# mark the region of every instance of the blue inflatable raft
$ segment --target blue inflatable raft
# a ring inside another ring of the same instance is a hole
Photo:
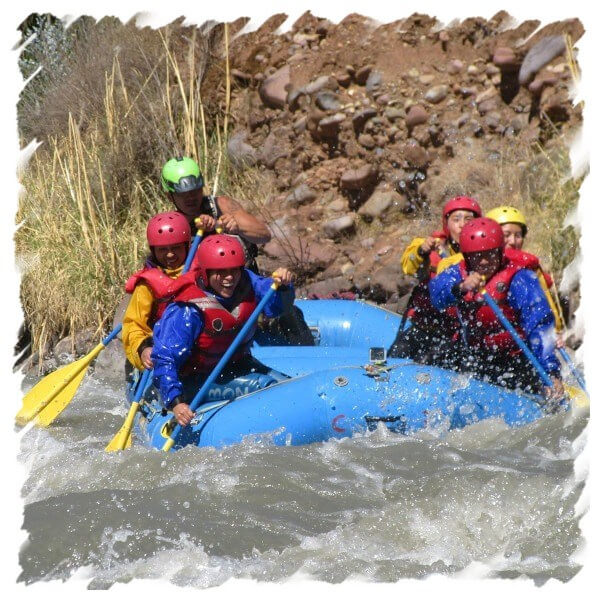
[[[420,365],[406,359],[389,359],[383,364],[369,363],[369,348],[374,346],[386,348],[391,345],[401,321],[399,315],[367,303],[347,300],[297,300],[318,345],[303,347],[282,346],[280,340],[258,335],[251,352],[264,363],[290,376],[289,380],[235,399],[210,397],[198,410],[190,426],[184,429],[173,450],[188,445],[221,447],[259,437],[277,445],[298,445],[346,437],[382,426],[404,436],[423,429],[448,430],[462,427],[484,419],[499,418],[510,426],[521,426],[543,416],[539,397],[509,390],[471,378],[466,375],[430,366]],[[157,401],[143,404],[136,420],[136,437],[151,447],[161,449],[167,439],[172,415],[161,410]]]

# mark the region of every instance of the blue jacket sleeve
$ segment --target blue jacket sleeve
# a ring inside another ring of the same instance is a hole
[[[431,301],[433,305],[436,309],[441,311],[450,306],[456,304],[458,300],[452,291],[455,285],[463,280],[458,265],[453,265],[443,271],[432,279],[429,283],[429,289]]]
[[[169,409],[176,397],[183,394],[183,388],[178,375],[179,370],[190,356],[194,345],[204,326],[204,319],[201,311],[191,304],[181,303],[173,303],[167,307],[162,317],[156,324],[153,331],[153,340],[154,344],[151,356],[154,366],[154,383],[158,387],[163,404]]]
[[[550,373],[556,376],[560,376],[560,364],[555,355],[554,317],[545,295],[534,272],[528,269],[524,269],[517,272],[511,282],[507,299],[508,304],[518,313],[521,326],[532,351],[546,372]]]
[[[272,296],[265,306],[263,312],[269,318],[277,317],[290,307],[293,302],[295,295],[294,287],[290,286],[282,287]],[[259,276],[251,271],[246,270],[251,282],[257,300],[260,301],[266,294],[272,283],[272,279]]]

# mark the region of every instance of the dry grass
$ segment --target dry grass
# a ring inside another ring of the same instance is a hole
[[[557,139],[553,145],[545,149],[540,146],[506,146],[502,152],[475,151],[471,154],[457,157],[445,164],[440,175],[430,182],[428,194],[430,199],[436,199],[430,209],[430,216],[418,225],[424,230],[440,228],[439,216],[442,204],[451,197],[464,194],[476,198],[485,212],[500,205],[513,205],[524,213],[528,223],[528,232],[524,249],[539,256],[545,269],[553,272],[558,278],[566,266],[573,260],[578,248],[578,236],[571,226],[563,230],[563,223],[567,214],[577,206],[581,181],[573,180],[570,176],[569,150],[566,144]]]
[[[91,327],[104,328],[122,294],[125,280],[140,264],[146,249],[143,242],[146,223],[151,214],[172,207],[159,187],[159,175],[163,162],[177,153],[193,156],[203,166],[208,189],[235,192],[244,184],[235,182],[235,175],[223,157],[227,136],[221,129],[227,126],[228,97],[224,118],[215,123],[208,123],[200,91],[203,75],[214,53],[208,46],[219,41],[201,36],[196,29],[182,42],[182,31],[168,27],[154,33],[154,40],[149,40],[147,32],[130,31],[130,26],[121,26],[136,39],[131,39],[115,26],[104,45],[98,37],[87,38],[79,50],[88,69],[93,69],[102,87],[90,103],[83,119],[77,112],[75,97],[69,95],[71,81],[65,82],[65,102],[51,111],[42,134],[46,141],[20,176],[24,190],[16,220],[23,223],[16,235],[16,250],[24,269],[21,287],[22,303],[36,351],[68,333]],[[114,51],[113,36],[130,44],[128,51]],[[98,44],[94,58],[88,56],[91,41]],[[21,130],[30,130],[38,117],[34,116]],[[52,88],[44,98],[46,105],[55,94]],[[92,74],[88,71],[84,79],[92,81]],[[61,112],[70,104],[74,111]]]

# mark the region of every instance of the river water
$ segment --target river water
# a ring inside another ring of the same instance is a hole
[[[32,428],[22,435],[18,460],[29,469],[22,490],[24,509],[23,525],[29,540],[19,549],[20,582],[65,581],[84,576],[90,589],[106,589],[118,582],[161,580],[192,588],[212,588],[236,577],[261,582],[283,582],[295,575],[332,583],[354,578],[371,582],[393,582],[435,574],[456,575],[477,566],[477,578],[525,578],[540,586],[552,578],[566,583],[582,568],[577,555],[584,541],[579,526],[582,487],[574,462],[585,444],[589,410],[549,417],[513,431],[498,421],[481,422],[463,430],[406,437],[380,429],[353,438],[297,447],[274,447],[267,438],[219,450],[188,447],[169,455],[139,446],[117,453],[106,453],[103,449],[119,428],[126,413],[121,385],[88,375],[73,402],[48,430]]]

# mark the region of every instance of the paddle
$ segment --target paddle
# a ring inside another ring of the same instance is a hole
[[[62,407],[59,412],[68,404],[77,390],[91,362],[121,331],[122,325],[121,323],[87,355],[80,359],[53,372],[45,377],[39,382],[24,396],[22,406],[15,418],[17,424],[24,425],[36,416],[52,402]],[[51,422],[50,416],[53,411],[49,411],[43,418],[44,424]]]
[[[189,407],[193,413],[203,400],[204,395],[210,386],[217,378],[248,332],[258,318],[264,307],[280,285],[276,282],[273,283],[265,295],[261,300],[228,349],[221,358],[195,396],[192,401]],[[166,452],[170,450],[174,445],[183,427],[177,423],[173,429],[163,447],[162,450]]]
[[[144,371],[136,389],[134,400],[131,405],[125,420],[121,428],[105,448],[105,451],[110,452],[122,450],[131,446],[131,434],[135,415],[139,407],[141,397],[147,386],[147,381],[152,378],[153,369]],[[191,246],[181,274],[188,273],[203,235],[203,230],[198,229]]]
[[[131,433],[135,416],[140,404],[140,400],[145,390],[153,372],[153,369],[143,371],[140,381],[138,383],[133,401],[129,410],[125,421],[120,429],[106,447],[104,451],[111,452],[121,450],[130,447],[132,442],[131,437]]]
[[[481,288],[480,292],[488,306],[492,309],[497,317],[505,328],[510,334],[515,342],[532,364],[545,385],[552,388],[553,386],[553,382],[535,356],[528,347],[508,320],[495,301],[487,292],[485,288]]]
[[[120,324],[87,355],[80,359],[55,371],[44,378],[29,391],[23,398],[23,404],[15,419],[17,424],[24,425],[37,415],[36,424],[44,427],[50,425],[55,418],[66,408],[73,398],[91,363],[104,348],[119,334],[122,328],[122,324]],[[193,260],[192,250],[195,252],[201,240],[202,233],[199,229],[193,241],[186,262],[191,264],[190,255]]]
[[[570,357],[564,348],[556,348],[565,362],[568,366],[571,372],[577,381],[583,391],[587,394],[587,391],[583,377],[575,366]]]

